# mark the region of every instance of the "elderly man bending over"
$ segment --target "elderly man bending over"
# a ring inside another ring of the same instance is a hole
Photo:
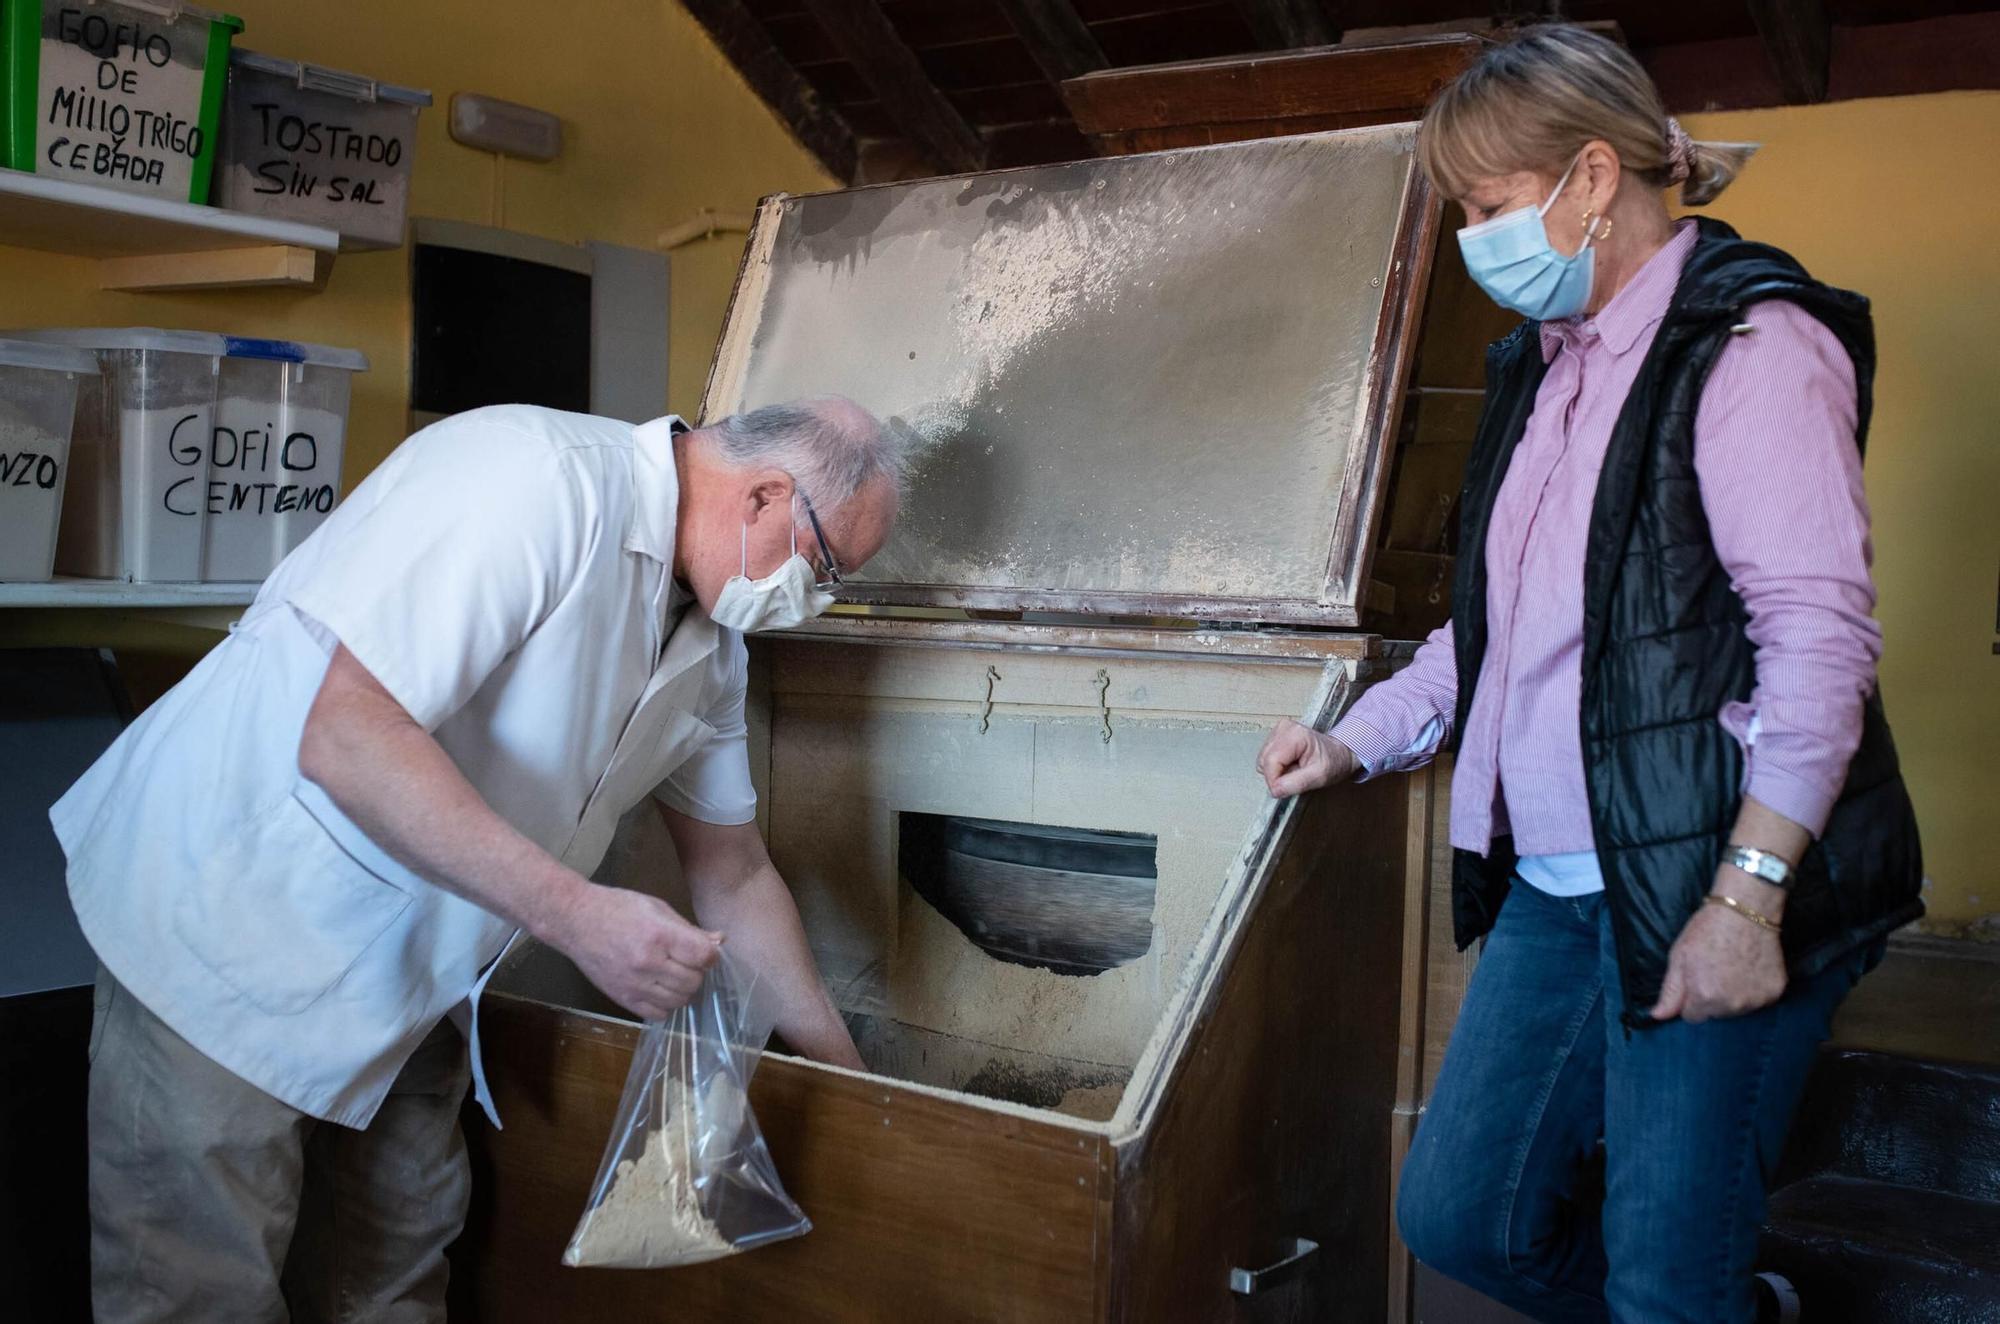
[[[724,941],[783,996],[780,1031],[800,1052],[847,1067],[861,1063],[816,971],[796,910],[757,833],[746,748],[744,630],[787,627],[825,610],[832,585],[884,545],[897,510],[899,462],[886,430],[852,402],[830,398],[758,410],[694,432],[673,417],[639,425],[527,407],[485,408],[413,435],[272,575],[232,636],[138,721],[53,809],[77,914],[100,959],[89,1096],[94,1303],[99,1324],[173,1320],[443,1320],[444,1250],[462,1225],[470,1179],[455,1118],[473,1069],[459,1028],[476,983],[517,930],[562,950],[609,996],[649,1019],[687,1002]],[[649,796],[667,824],[693,893],[692,921],[653,896],[590,883],[621,814]]]

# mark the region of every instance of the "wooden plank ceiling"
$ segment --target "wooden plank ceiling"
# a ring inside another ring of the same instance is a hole
[[[1042,163],[1092,154],[1065,101],[1061,83],[1096,71],[1333,44],[1365,45],[1414,31],[1488,31],[1551,17],[1612,24],[1653,72],[1674,110],[1723,109],[1971,87],[2000,87],[2000,0],[1308,0],[681,0],[760,95],[837,179],[860,182]]]

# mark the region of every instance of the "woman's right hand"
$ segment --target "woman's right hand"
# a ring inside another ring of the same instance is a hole
[[[1285,798],[1349,780],[1361,772],[1361,766],[1350,749],[1332,736],[1312,729],[1292,719],[1285,719],[1278,724],[1266,741],[1257,759],[1257,767],[1273,797]]]

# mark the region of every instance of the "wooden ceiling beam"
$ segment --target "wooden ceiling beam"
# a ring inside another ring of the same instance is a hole
[[[1509,27],[1561,19],[1561,0],[1492,0],[1491,8],[1492,18],[1496,26]]]
[[[873,0],[803,0],[805,6],[846,60],[855,67],[902,129],[939,171],[949,173],[973,172],[985,168],[988,154],[984,141],[930,79],[916,55]]]
[[[1102,155],[1311,130],[1349,127],[1418,118],[1432,97],[1490,47],[1485,36],[1458,33],[1370,46],[1334,46],[1327,49],[1102,71],[1065,83],[1062,91],[1078,125]]]
[[[1249,26],[1259,46],[1267,50],[1282,50],[1332,44],[1340,41],[1341,29],[1334,14],[1322,0],[1235,0],[1237,8]]]
[[[998,0],[1000,7],[1041,70],[1056,84],[1106,67],[1109,63],[1098,43],[1069,0]]]
[[[1822,0],[1747,0],[1747,7],[1756,26],[1784,97],[1793,104],[1824,102],[1828,92],[1832,47],[1831,21]]]
[[[852,183],[861,157],[856,136],[845,120],[790,63],[741,0],[684,0],[686,7],[755,92],[787,125],[796,138],[836,180]]]

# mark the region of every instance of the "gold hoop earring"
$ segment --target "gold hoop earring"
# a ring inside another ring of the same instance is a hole
[[[1590,208],[1582,215],[1581,220],[1584,238],[1593,241],[1601,241],[1608,237],[1612,230],[1613,222],[1608,216],[1602,216]],[[1593,229],[1601,221],[1601,229]]]

